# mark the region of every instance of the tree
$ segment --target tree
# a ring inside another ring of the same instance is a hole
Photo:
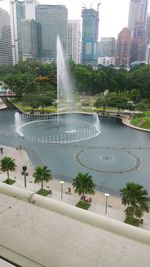
[[[49,182],[48,181],[52,179],[51,171],[46,167],[48,166],[37,166],[37,168],[36,168],[34,173],[33,176],[35,178],[34,182],[37,183],[41,182],[41,189],[43,189],[43,182],[45,181]]]
[[[94,190],[95,185],[92,179],[92,176],[87,173],[83,174],[85,173],[78,173],[78,174],[74,179],[73,177],[73,182],[72,184],[75,189],[74,191],[80,195],[83,195],[80,197],[84,199],[86,193],[87,194],[93,194],[95,193]]]
[[[9,185],[9,171],[15,171],[16,167],[15,160],[11,158],[6,156],[7,157],[2,158],[0,162],[1,165],[0,168],[2,172],[7,172],[7,179]]]
[[[142,185],[134,183],[127,183],[126,187],[125,187],[120,190],[121,194],[122,202],[123,205],[127,206],[127,207],[124,211],[126,215],[126,218],[131,218],[131,220],[137,219],[142,217],[144,212],[149,212],[148,201],[149,203],[150,199],[148,196],[148,192],[144,188]]]

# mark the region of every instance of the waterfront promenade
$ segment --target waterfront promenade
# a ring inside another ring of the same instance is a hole
[[[21,173],[23,165],[26,165],[29,175],[27,178],[27,188],[25,189],[35,192],[40,188],[40,184],[35,184],[33,176],[34,168],[27,154],[24,150],[18,148],[14,148],[5,146],[3,146],[4,150],[3,154],[0,154],[0,159],[5,156],[9,156],[15,160],[17,167],[15,172],[10,173],[10,177],[15,180],[14,186],[21,187],[19,188],[24,188],[24,179]],[[121,198],[111,195],[110,195],[108,199],[108,207],[107,214],[105,214],[106,199],[104,193],[104,192],[96,191],[94,196],[92,196],[92,202],[91,206],[89,210],[105,216],[113,218],[120,221],[124,221],[124,211],[125,207],[121,203]],[[48,190],[52,190],[52,194],[49,194],[47,197],[62,201],[71,205],[76,205],[80,198],[78,194],[75,194],[71,184],[65,182],[63,186],[63,199],[61,200],[61,186],[60,181],[54,178],[49,182],[44,185]],[[144,214],[144,224],[140,227],[150,230],[150,214]],[[130,123],[129,116],[122,116],[123,123],[130,127],[133,127]],[[6,173],[0,173],[0,181],[4,181],[6,178]],[[4,104],[0,98],[0,109],[6,108],[5,104]],[[66,194],[68,187],[71,187],[71,195]],[[110,192],[105,192],[106,194]]]
[[[34,171],[34,168],[27,154],[24,150],[18,148],[14,148],[5,146],[3,146],[3,154],[0,154],[0,159],[5,156],[8,156],[14,159],[17,166],[15,172],[10,172],[10,178],[15,180],[14,186],[20,187],[25,189],[24,179],[21,173],[23,164],[27,166],[27,170],[29,174],[27,178],[27,185],[26,189],[35,193],[39,189],[41,184],[35,184],[33,175]],[[124,218],[124,211],[125,207],[121,203],[121,198],[111,195],[110,195],[108,199],[108,203],[107,214],[105,214],[106,203],[106,199],[104,193],[99,191],[96,191],[94,196],[92,196],[92,202],[89,211],[97,213],[123,222]],[[44,187],[49,190],[52,190],[52,194],[49,194],[47,197],[75,206],[77,202],[78,202],[80,198],[78,194],[75,194],[71,183],[64,182],[63,187],[63,197],[61,200],[61,186],[60,181],[54,178],[47,183],[44,183]],[[150,230],[150,214],[144,214],[144,224],[141,224],[141,228],[145,229]],[[0,172],[0,181],[4,181],[7,177],[5,173]],[[71,189],[71,195],[66,194],[69,186]]]
[[[78,194],[75,194],[71,183],[64,182],[63,187],[63,192],[61,192],[61,185],[59,180],[54,179],[44,184],[44,188],[53,191],[46,198],[35,194],[42,184],[35,184],[33,176],[34,168],[31,161],[23,147],[8,147],[6,141],[5,146],[0,143],[0,147],[3,147],[3,153],[0,154],[0,159],[6,156],[13,158],[17,166],[15,172],[10,172],[10,178],[14,179],[15,183],[10,186],[2,183],[7,177],[6,173],[0,173],[0,213],[1,217],[0,224],[0,255],[14,263],[18,263],[17,266],[28,267],[64,267],[68,266],[75,267],[92,267],[108,266],[115,267],[119,266],[126,267],[140,266],[149,267],[150,257],[149,253],[150,239],[150,214],[144,214],[144,223],[138,228],[122,223],[124,220],[124,206],[122,206],[120,197],[109,195],[108,202],[107,214],[105,213],[106,209],[106,198],[103,192],[96,191],[94,196],[92,196],[92,203],[89,212],[74,207],[80,198]],[[27,185],[25,189],[24,178],[21,173],[23,165],[26,165],[28,174],[27,179]],[[0,259],[0,267],[14,266]],[[69,186],[71,189],[71,194],[65,194]]]

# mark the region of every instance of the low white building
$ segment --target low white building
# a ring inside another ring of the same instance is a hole
[[[98,60],[98,65],[101,64],[101,65],[106,66],[115,65],[115,58],[113,57],[99,57]]]

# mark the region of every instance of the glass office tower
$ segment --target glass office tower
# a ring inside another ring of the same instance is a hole
[[[99,20],[99,13],[98,11],[91,8],[92,9],[89,9],[83,8],[82,13],[82,64],[89,64],[93,66],[96,66],[98,62],[98,38]]]
[[[11,38],[10,19],[10,17],[7,11],[6,11],[1,8],[0,9],[0,65],[7,64],[12,64],[12,55]]]
[[[66,56],[67,56],[67,46],[68,40],[67,36],[68,30],[68,12],[65,6],[61,5],[37,5],[36,12],[36,18],[38,25],[38,43],[39,57],[44,63],[54,61],[56,60],[56,45],[57,35],[59,35]]]

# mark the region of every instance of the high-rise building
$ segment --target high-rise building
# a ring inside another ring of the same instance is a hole
[[[81,62],[81,25],[80,20],[69,20],[68,23],[68,58],[72,60],[77,64],[80,64]]]
[[[146,34],[147,44],[150,44],[150,13],[148,13],[146,21]]]
[[[0,65],[7,64],[12,64],[12,54],[11,37],[10,21],[10,17],[7,11],[6,11],[1,8],[0,9]]]
[[[59,35],[64,51],[64,53],[67,58],[68,48],[68,11],[65,6],[61,5],[37,5],[36,12],[36,18],[38,25],[38,35],[39,55],[40,59],[44,62],[56,61],[56,45],[57,35]]]
[[[142,21],[143,21],[145,27],[146,21],[147,12],[148,6],[148,0],[130,0],[129,10],[128,25],[129,30],[130,28],[131,34],[132,36],[133,34],[133,32],[135,24],[139,19]]]
[[[82,13],[82,64],[89,64],[95,66],[97,65],[98,61],[98,38],[99,20],[99,11],[92,8],[88,9],[87,8],[83,8]]]
[[[127,28],[123,28],[121,32],[118,35],[117,43],[116,48],[116,65],[119,66],[124,65],[129,66],[130,58],[131,41],[131,34],[129,29]]]
[[[29,20],[30,20],[34,19],[35,21],[36,15],[36,10],[37,0],[25,0],[25,18]]]
[[[23,61],[27,60],[28,59],[36,59],[38,55],[37,46],[37,25],[36,21],[32,19],[33,20],[27,20],[25,19],[21,21],[21,26],[22,44],[22,51]]]
[[[37,0],[26,0],[22,1],[16,0],[11,0],[10,3],[10,9],[11,27],[12,45],[13,63],[14,65],[23,60],[23,45],[21,31],[21,21],[25,19],[26,19],[30,20],[35,19],[35,13]],[[25,39],[24,37],[23,35],[23,39]]]
[[[141,20],[140,20],[136,22],[134,27],[132,41],[131,49],[130,62],[141,61],[145,61],[146,45],[145,28],[144,22]]]
[[[150,44],[148,44],[146,48],[146,59],[145,60],[147,64],[150,64]]]
[[[10,11],[11,29],[12,45],[13,63],[14,65],[18,63],[18,62],[22,60],[22,48],[21,31],[21,20],[24,19],[25,19],[25,2],[20,1],[16,0],[12,0],[10,3]]]
[[[103,37],[102,39],[101,37],[100,46],[100,55],[98,56],[103,57],[115,57],[115,38],[113,37]]]

